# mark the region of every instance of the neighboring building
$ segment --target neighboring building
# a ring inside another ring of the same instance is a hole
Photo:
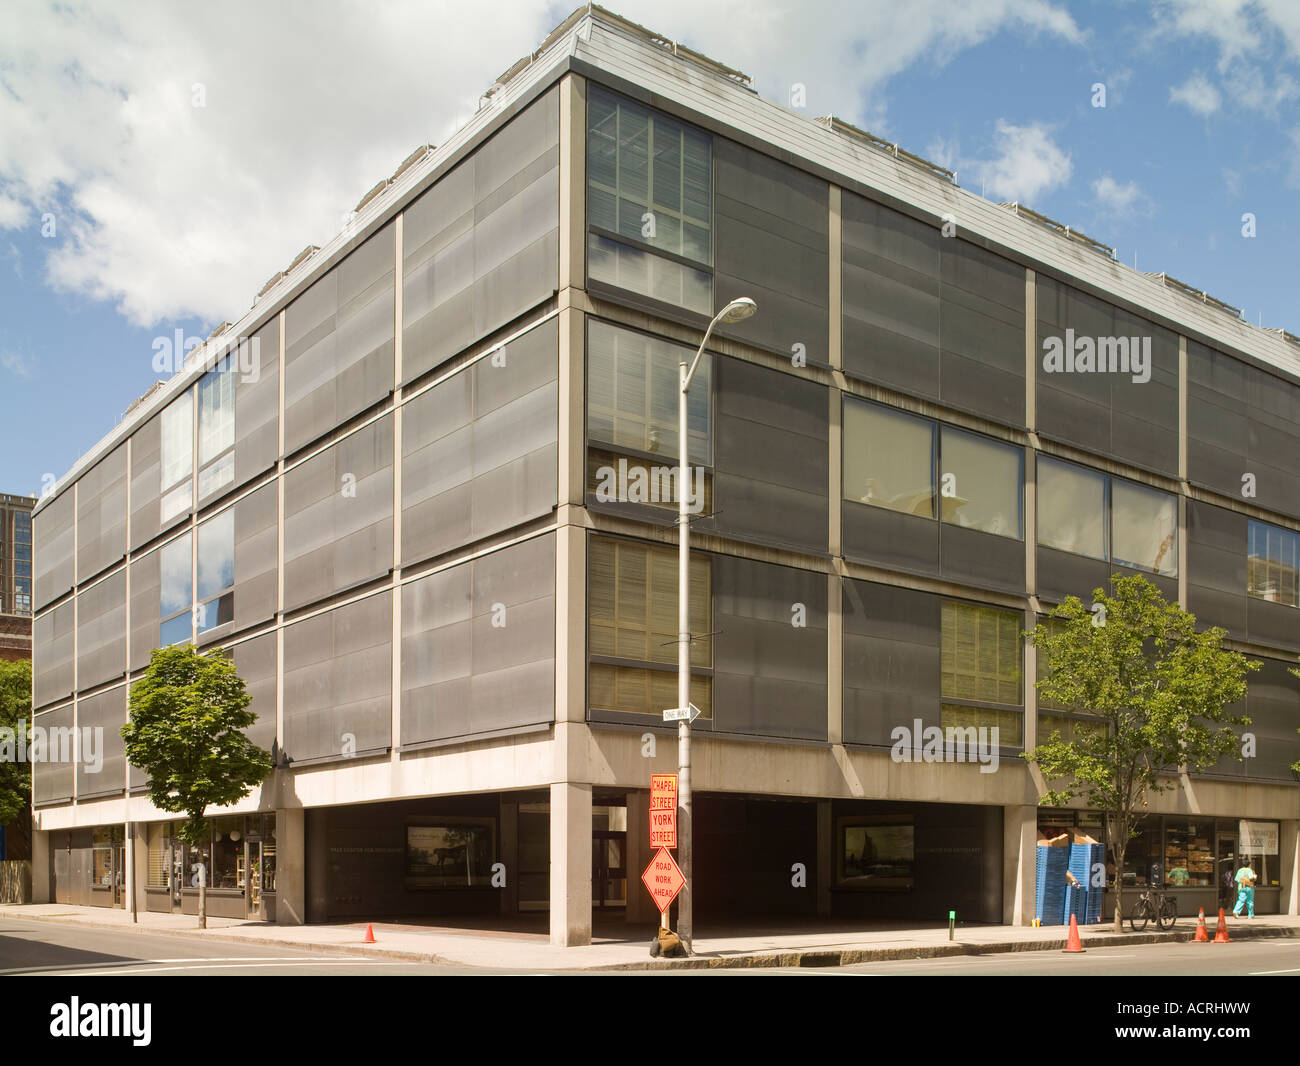
[[[659,713],[676,702],[676,528],[672,510],[635,494],[676,455],[676,375],[715,309],[750,295],[760,313],[719,330],[691,394],[693,462],[703,469],[704,512],[693,527],[695,864],[696,923],[740,915],[1027,922],[1033,912],[1036,837],[1061,822],[1089,826],[1087,812],[1039,811],[1035,779],[1017,754],[1071,719],[1037,703],[1034,654],[1019,633],[1066,593],[1087,595],[1113,571],[1142,573],[1265,664],[1246,700],[1258,751],[1156,798],[1147,833],[1129,849],[1141,885],[1153,861],[1187,870],[1180,905],[1214,907],[1218,873],[1248,849],[1263,866],[1258,909],[1297,913],[1300,685],[1286,670],[1300,650],[1300,348],[1165,280],[1136,273],[1078,234],[957,188],[946,172],[836,122],[820,123],[757,97],[746,77],[600,10],[584,7],[501,79],[475,117],[446,145],[416,154],[340,236],[272,280],[251,309],[78,463],[36,511],[36,723],[104,729],[103,766],[36,764],[35,898],[193,911],[184,857],[121,751],[128,690],[160,643],[228,647],[261,715],[250,734],[282,760],[274,780],[217,819],[210,910],[290,922],[547,911],[556,943],[585,943],[595,910],[624,906],[629,920],[654,920],[643,886],[649,773],[676,769],[675,733]],[[896,730],[914,725],[998,729],[998,765],[894,760]],[[1126,338],[1127,373],[1044,371],[1044,341]],[[226,361],[222,342],[257,341]]]
[[[32,645],[32,513],[37,501],[28,496],[0,494],[0,660],[30,659]]]

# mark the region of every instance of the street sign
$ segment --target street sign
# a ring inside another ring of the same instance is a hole
[[[674,849],[678,847],[677,836],[677,812],[675,808],[649,810],[650,847],[656,849]]]
[[[668,851],[660,849],[644,872],[642,879],[662,914],[667,911],[685,883],[684,877]]]
[[[685,720],[692,723],[696,719],[702,714],[701,710],[692,703],[690,703],[687,708],[670,708],[664,709],[662,713],[664,721],[678,721]]]
[[[677,808],[678,778],[676,773],[651,774],[650,803],[650,810],[671,810],[675,813]]]

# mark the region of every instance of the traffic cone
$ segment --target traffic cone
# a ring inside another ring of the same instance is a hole
[[[374,936],[372,924],[368,924],[367,927],[366,934],[363,940],[363,943],[372,944],[377,942]]]
[[[1227,925],[1223,907],[1219,911],[1217,930],[1213,942],[1216,943],[1229,943],[1230,941],[1227,930]]]
[[[1066,953],[1084,953],[1085,951],[1081,944],[1076,915],[1071,914],[1070,919],[1070,927],[1067,948],[1062,950]]]
[[[1209,942],[1208,932],[1205,921],[1203,906],[1199,910],[1195,937],[1194,942]]]

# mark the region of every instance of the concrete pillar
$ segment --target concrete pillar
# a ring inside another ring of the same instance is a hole
[[[301,925],[306,923],[306,882],[305,811],[300,808],[276,810],[276,865],[276,924]]]
[[[1003,807],[1003,923],[1011,925],[1031,925],[1034,917],[1036,876],[1037,806],[1016,804]]]
[[[649,793],[644,790],[630,790],[626,793],[627,833],[628,899],[625,916],[628,923],[654,925],[658,922],[659,912],[641,880],[641,875],[651,861],[652,853],[649,844]]]
[[[559,946],[581,946],[591,943],[592,891],[592,791],[590,783],[556,782],[550,785],[550,943]]]
[[[125,863],[126,867],[125,904],[127,912],[134,916],[147,910],[145,890],[148,873],[148,823],[132,822],[129,826],[129,832],[126,836],[126,850]]]
[[[820,800],[817,804],[817,866],[816,870],[817,912],[820,917],[831,917],[831,888],[834,882],[834,850],[836,845],[832,815],[832,802],[828,800]]]
[[[32,858],[32,903],[49,903],[53,902],[50,880],[50,833],[33,829],[31,836]]]
[[[518,913],[519,888],[518,829],[518,799],[511,795],[503,795],[500,800],[500,816],[501,836],[499,849],[500,861],[506,865],[506,885],[500,896],[500,913],[504,915],[514,915]]]
[[[1293,916],[1300,915],[1300,820],[1282,820],[1280,824],[1279,847],[1279,854],[1278,858],[1282,884],[1279,902],[1280,913]]]

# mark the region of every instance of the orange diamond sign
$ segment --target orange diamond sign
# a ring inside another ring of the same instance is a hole
[[[666,911],[685,884],[685,880],[679,868],[667,850],[660,849],[644,872],[642,879],[660,911]]]

